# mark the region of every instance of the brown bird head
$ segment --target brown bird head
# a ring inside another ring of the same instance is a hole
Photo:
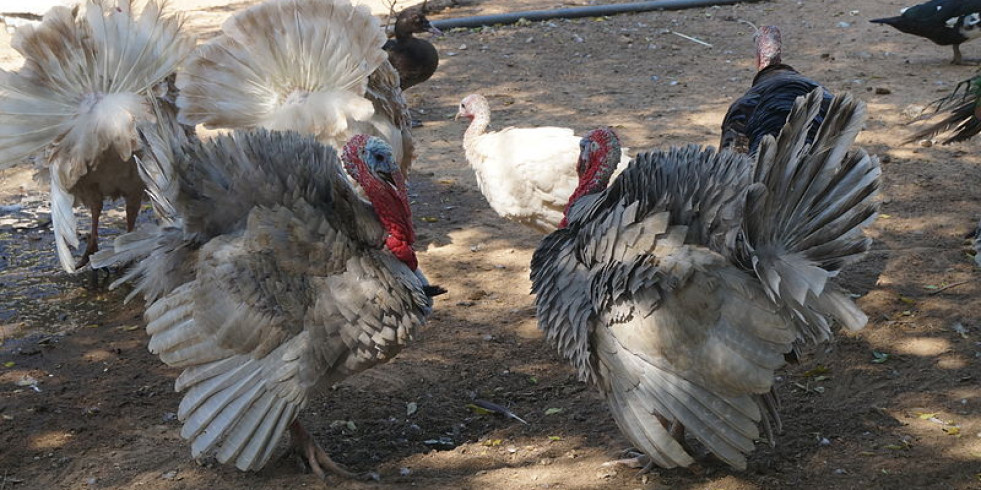
[[[397,38],[408,37],[415,33],[429,32],[437,36],[442,36],[442,31],[432,25],[425,15],[424,8],[418,7],[410,7],[400,12],[396,18],[395,27],[395,33]]]

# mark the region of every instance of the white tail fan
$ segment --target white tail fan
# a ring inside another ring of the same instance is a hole
[[[224,22],[222,35],[197,50],[178,77],[180,120],[185,123],[237,129],[261,127],[316,135],[320,141],[339,148],[351,135],[350,130],[356,123],[368,123],[375,112],[371,102],[365,98],[369,76],[388,59],[381,47],[386,39],[378,21],[364,6],[354,7],[346,0],[269,0],[238,13]]]

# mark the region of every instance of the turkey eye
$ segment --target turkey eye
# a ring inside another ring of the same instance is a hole
[[[590,149],[591,151],[595,151],[598,150],[599,146],[597,142],[593,141],[590,145]]]
[[[384,160],[384,156],[380,154],[376,154],[375,153],[374,158],[377,163],[382,163]]]

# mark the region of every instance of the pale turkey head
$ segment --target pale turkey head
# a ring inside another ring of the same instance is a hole
[[[458,119],[462,117],[472,120],[480,116],[489,115],[489,104],[484,96],[477,94],[470,94],[462,100],[458,109],[455,119]]]
[[[575,202],[583,196],[604,190],[607,186],[621,158],[621,146],[618,137],[611,128],[606,127],[592,130],[585,134],[580,140],[580,154],[577,163],[577,173],[579,177],[579,182],[577,187],[570,197],[565,209],[565,215],[558,228],[563,228],[567,225],[568,213]]]
[[[356,135],[343,147],[342,160],[346,171],[363,189],[374,209],[376,215],[388,232],[386,244],[395,256],[401,260],[414,271],[417,267],[417,259],[412,248],[415,238],[405,179],[396,161],[391,146],[381,138],[364,135]]]
[[[781,56],[782,43],[780,30],[775,26],[763,26],[757,30],[754,36],[754,41],[756,48],[756,62],[758,71],[762,70],[766,67],[782,63]]]

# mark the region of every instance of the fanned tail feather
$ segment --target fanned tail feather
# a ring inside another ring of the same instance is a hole
[[[267,378],[279,383],[298,374],[298,352],[306,340],[305,334],[290,340],[260,359],[231,352],[218,346],[216,338],[201,331],[193,320],[194,284],[189,282],[147,309],[147,332],[151,337],[149,349],[170,365],[187,366],[174,385],[177,391],[187,391],[178,410],[178,417],[184,424],[180,435],[191,442],[193,457],[214,453],[221,463],[232,463],[241,470],[258,470],[268,461],[280,438],[307,400],[302,393],[278,393],[263,381]]]
[[[0,96],[0,162],[9,164],[37,152],[48,145],[57,144],[53,156],[69,164],[62,167],[62,184],[69,189],[87,170],[85,166],[105,150],[111,149],[127,160],[138,144],[134,123],[154,119],[145,97],[152,86],[174,71],[179,63],[193,48],[194,40],[181,34],[182,19],[164,15],[156,1],[149,0],[137,16],[129,0],[120,0],[117,8],[107,2],[90,2],[81,17],[66,7],[53,7],[38,27],[26,26],[16,32],[11,45],[25,57],[25,66],[19,72],[0,72],[0,86],[5,87]]]
[[[63,186],[60,180],[59,172],[50,172],[51,182],[52,224],[54,232],[56,248],[59,260],[64,270],[71,272],[75,272],[75,263],[70,247],[76,248],[80,245],[77,235],[77,224],[73,209],[74,199]]]
[[[948,114],[936,123],[931,124],[916,132],[903,143],[908,143],[937,136],[944,133],[953,132],[941,142],[947,144],[965,141],[981,133],[981,75],[976,75],[970,79],[960,82],[950,94],[929,104],[922,115],[910,122],[915,123],[931,119],[942,113]]]
[[[223,26],[223,35],[198,49],[178,78],[180,117],[182,122],[213,127],[240,128],[263,127],[315,135],[323,142],[335,145],[343,144],[349,127],[359,122],[368,122],[375,112],[371,102],[364,97],[369,75],[388,59],[381,47],[386,40],[379,23],[363,6],[355,7],[344,1],[316,0],[271,0],[233,15]]]
[[[758,156],[754,184],[747,196],[744,230],[749,258],[771,299],[790,308],[801,322],[801,336],[814,341],[826,340],[830,335],[830,316],[854,331],[863,327],[868,320],[858,307],[829,281],[844,265],[860,258],[869,249],[870,241],[862,235],[862,229],[874,220],[878,212],[876,198],[881,170],[877,160],[860,149],[848,153],[864,121],[865,105],[848,94],[835,97],[812,145],[805,145],[806,129],[820,108],[822,92],[817,89],[807,97],[798,99],[780,135],[764,139]]]

